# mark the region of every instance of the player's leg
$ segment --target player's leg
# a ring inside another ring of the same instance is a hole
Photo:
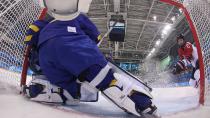
[[[197,59],[194,69],[193,67],[192,75],[191,79],[189,81],[189,85],[193,87],[198,88],[200,83],[200,73],[199,66],[199,62]]]
[[[104,58],[102,54],[96,46],[92,41],[88,39],[79,40],[59,39],[61,40],[57,40],[56,46],[60,53],[58,53],[58,57],[62,57],[63,58],[58,58],[60,66],[61,64],[63,68],[64,69],[70,73],[73,72],[76,76],[80,78],[81,81],[84,81],[90,85],[91,87],[96,89],[102,91],[103,95],[113,102],[121,108],[128,112],[130,112],[134,114],[139,116],[142,113],[154,113],[156,109],[156,107],[152,104],[151,100],[151,96],[143,87],[138,85],[132,81],[129,80],[134,78],[127,78],[123,76],[121,76],[115,72],[113,70],[107,63],[108,63]]]
[[[55,65],[56,63],[56,58],[53,54],[54,50],[54,48],[50,48],[53,46],[48,46],[50,47],[44,48],[45,49],[39,51],[39,55],[40,57],[39,59],[42,71],[45,76],[34,76],[34,77],[26,89],[28,91],[26,91],[31,100],[37,101],[50,102],[65,102],[63,103],[74,101],[78,101],[78,100],[80,97],[80,84],[76,82],[76,77],[68,72],[63,70],[59,67]]]
[[[76,76],[80,78],[81,81],[88,83],[91,87],[96,89],[102,91],[103,95],[107,97],[110,100],[121,108],[128,112],[132,113],[138,116],[143,113],[151,113],[151,114],[155,112],[156,108],[152,103],[151,99],[151,95],[143,88],[130,80],[133,78],[128,78],[120,75],[112,70],[112,67],[109,66],[103,56],[99,50],[92,41],[88,39],[78,40],[73,40],[60,38],[60,39],[53,40],[53,39],[44,44],[39,51],[39,52],[43,57],[40,56],[40,64],[42,69],[44,73],[49,79],[51,83],[57,85],[57,83],[64,83],[68,82],[69,78],[66,78],[72,73]],[[71,94],[71,86],[67,86],[69,90]],[[47,65],[50,64],[50,66]]]
[[[73,83],[74,82],[68,83],[68,87],[69,86],[71,86],[71,89],[79,91],[77,92],[79,93],[75,95],[70,94],[70,92],[66,90],[65,90],[63,86],[66,86],[67,84],[59,84],[60,86],[52,84],[46,76],[42,75],[34,75],[33,78],[25,88],[25,92],[30,99],[30,100],[35,101],[43,102],[54,103],[62,103],[71,105],[75,105],[79,103],[80,92],[79,94],[80,88],[79,90],[80,84],[79,86],[77,82]]]
[[[146,90],[134,83],[130,80],[132,78],[127,78],[119,74],[114,72],[108,64],[104,67],[102,67],[98,65],[93,65],[82,73],[79,78],[80,78],[80,81],[84,81],[89,83],[92,87],[97,89],[101,91],[105,97],[112,101],[114,103],[121,108],[126,111],[134,114],[138,116],[145,113],[154,114],[157,108],[153,105],[151,96],[149,94]]]

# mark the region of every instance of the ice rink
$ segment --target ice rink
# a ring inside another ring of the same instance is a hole
[[[138,81],[131,79],[127,72],[132,73],[135,76],[145,84],[153,88],[152,94],[154,98],[154,103],[158,109],[158,114],[163,118],[210,118],[210,12],[210,0],[82,0],[51,1],[43,0],[0,0],[0,106],[0,118],[136,118],[136,116],[126,113],[115,105],[108,101],[99,93],[99,102],[82,102],[76,106],[72,106],[56,104],[45,104],[32,101],[20,94],[20,80],[22,85],[25,85],[25,77],[27,84],[32,78],[33,69],[39,70],[38,74],[54,75],[58,72],[58,77],[53,78],[49,77],[52,83],[65,84],[61,82],[68,82],[74,79],[72,75],[81,79],[91,81],[91,84],[101,89],[112,79],[109,85],[116,86],[122,90],[122,94],[116,97],[121,98],[122,103],[127,103],[124,99],[126,95],[132,96],[137,90],[133,89],[133,83],[139,86]],[[103,68],[93,79],[92,75],[105,65],[104,57],[114,62],[127,73],[119,71],[114,66]],[[189,86],[192,79],[196,79],[197,89]],[[121,75],[125,77],[117,76],[109,75],[113,72]],[[134,108],[132,104],[128,104],[128,109]],[[106,90],[111,94],[113,89]],[[204,102],[209,106],[201,106]],[[39,19],[40,22],[32,23]],[[96,49],[96,43],[100,50]],[[71,78],[67,81],[69,74]],[[144,97],[139,97],[138,101]]]
[[[40,118],[46,117],[53,118],[135,118],[135,116],[130,115],[124,112],[120,109],[116,107],[101,96],[99,97],[99,101],[96,103],[82,103],[78,106],[53,106],[45,105],[38,103],[30,101],[22,96],[18,95],[18,91],[16,88],[9,85],[1,82],[0,87],[0,103],[1,105],[0,110],[1,118]],[[154,101],[158,107],[158,113],[164,118],[210,118],[207,111],[210,111],[209,107],[198,106],[198,97],[197,90],[193,88],[189,87],[179,87],[181,88],[175,87],[177,88],[155,88],[153,92],[154,97]]]

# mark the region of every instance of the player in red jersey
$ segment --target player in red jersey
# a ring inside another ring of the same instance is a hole
[[[198,87],[199,83],[200,76],[199,65],[198,59],[197,48],[189,42],[185,41],[185,39],[183,35],[182,34],[178,36],[176,40],[177,40],[177,44],[180,46],[178,50],[179,59],[180,59],[177,63],[176,68],[175,66],[177,72],[178,71],[183,71],[187,69],[190,65],[193,66],[193,73],[191,78],[189,82],[190,85],[196,87]]]

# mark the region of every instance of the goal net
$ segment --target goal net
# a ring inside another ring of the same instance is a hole
[[[195,26],[198,38],[198,40],[200,43],[201,52],[203,56],[203,60],[202,60],[204,64],[203,69],[205,70],[202,70],[204,74],[203,79],[205,80],[201,80],[203,84],[200,89],[201,92],[204,92],[204,101],[202,100],[199,101],[201,102],[205,102],[206,105],[210,105],[210,3],[207,3],[207,0],[185,0],[184,3],[183,3],[189,13],[190,16],[194,26]],[[202,98],[202,95],[201,96]]]
[[[198,36],[203,57],[204,69],[204,78],[206,79],[204,84],[205,84],[206,87],[204,88],[200,88],[205,90],[205,104],[206,104],[210,105],[210,2],[209,4],[204,0],[205,1],[194,0],[193,2],[189,0],[187,0],[184,4],[188,10],[193,21],[194,25],[196,28],[197,34]]]
[[[30,23],[37,19],[41,11],[41,9],[39,6],[38,2],[35,1],[37,0],[1,0],[0,3],[0,80],[6,82],[12,83],[16,85],[18,85],[20,80],[23,61],[25,46],[23,42],[24,40],[26,31]]]
[[[201,104],[210,105],[210,42],[210,16],[210,5],[209,1],[205,0],[161,0],[161,1],[183,8],[185,15],[191,29],[198,51],[200,68],[201,77],[200,84],[200,99],[199,101]]]
[[[30,23],[31,23],[38,18],[42,10],[39,5],[37,0],[1,0],[0,3],[0,81],[9,82],[9,83],[13,82],[17,86],[19,86],[21,74],[24,57],[25,46],[23,42],[25,35],[27,29]],[[190,25],[192,31],[194,31],[193,34],[199,53],[203,56],[200,56],[201,70],[201,86],[200,90],[201,94],[200,101],[201,105],[205,100],[205,104],[210,104],[210,4],[205,0],[159,0],[185,9],[185,14]]]

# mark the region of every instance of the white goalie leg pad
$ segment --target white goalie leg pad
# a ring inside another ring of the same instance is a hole
[[[80,100],[83,101],[97,101],[98,99],[98,92],[99,90],[95,87],[97,86],[102,82],[107,75],[109,71],[111,68],[108,64],[102,69],[101,70],[91,82],[86,82],[88,81],[82,82],[81,83],[78,79],[77,82],[81,84],[81,96]]]
[[[43,88],[44,88],[42,92],[35,97],[31,98],[29,98],[33,101],[43,102],[56,103],[62,103],[64,102],[69,105],[77,105],[80,101],[78,99],[74,99],[67,91],[55,85],[51,84],[48,80],[46,76],[42,75],[36,75],[38,76],[34,76],[32,80],[29,84],[28,86],[33,85],[38,85],[36,84],[43,86]],[[26,89],[26,92],[29,97],[30,97],[30,94],[29,89]],[[61,93],[66,99],[66,100],[65,102],[61,96]]]
[[[43,86],[44,88],[42,92],[35,97],[34,98],[30,98],[32,101],[47,102],[58,103],[62,103],[63,101],[60,95],[59,94],[61,88],[57,87],[58,86],[53,85],[48,81],[47,80],[34,78],[32,81],[31,80],[29,87],[30,85],[34,85],[38,84]],[[28,95],[29,97],[31,96],[27,93],[29,93],[29,90],[25,90],[28,92],[26,92]]]
[[[110,99],[114,102],[120,107],[138,116],[140,116],[140,114],[136,111],[136,107],[134,102],[127,96],[130,96],[132,93],[132,91],[136,91],[141,93],[151,98],[153,96],[144,89],[143,88],[136,85],[127,78],[117,73],[114,73],[114,76],[117,81],[115,85],[117,86],[112,86],[103,91],[103,93],[106,95],[104,96]]]
[[[130,80],[134,78],[129,78],[117,73],[114,73],[114,77],[113,79],[117,80],[115,84],[112,86],[108,87],[103,91],[102,92],[106,98],[107,98],[116,104],[123,109],[138,116],[140,116],[140,112],[139,114],[138,111],[137,113],[135,104],[129,97],[132,93],[132,91],[135,91],[143,94],[149,97],[150,98],[152,98],[152,95],[148,92],[141,86],[139,86],[132,81]],[[100,84],[104,79],[108,73],[109,71],[112,67],[108,65],[106,65],[98,74],[89,84],[92,88],[96,88],[96,86]]]
[[[70,105],[74,106],[79,104],[80,102],[80,100],[78,99],[74,99],[65,89],[63,92],[63,95],[68,99],[64,102],[68,105]]]
[[[200,70],[198,68],[194,73],[194,78],[196,79],[190,79],[189,81],[189,85],[195,88],[198,88],[200,83],[199,84],[200,80]]]
[[[89,84],[91,87],[96,88],[96,86],[100,84],[104,79],[108,73],[111,68],[109,65],[106,65],[97,75]]]
[[[76,81],[81,84],[81,88],[80,93],[81,94],[80,101],[85,102],[93,102],[93,101],[97,102],[98,100],[98,92],[100,91],[93,86],[91,86],[89,82],[85,81],[86,82],[82,82],[78,80]]]
[[[81,84],[81,91],[80,89],[81,96],[80,100],[84,102],[87,101],[87,102],[91,102],[96,101],[94,102],[98,101],[98,90],[97,89],[90,86],[89,83],[85,82]]]
[[[195,88],[198,88],[199,84],[200,83],[196,80],[192,79],[189,80],[189,85]]]
[[[138,116],[140,116],[140,114],[136,111],[135,104],[128,96],[129,95],[123,94],[125,93],[118,88],[119,87],[114,86],[112,87],[110,87],[103,91],[103,93],[106,99],[107,98],[109,100],[110,100],[116,104],[123,109],[124,109]]]
[[[196,81],[199,81],[200,79],[200,71],[201,70],[197,69],[194,74],[194,79],[195,77]]]
[[[117,86],[123,87],[123,92],[126,94],[130,93],[132,90],[139,92],[146,95],[147,96],[151,98],[153,98],[153,96],[147,91],[142,87],[137,85],[137,84],[132,82],[130,79],[131,78],[128,78],[120,74],[116,73],[114,73],[114,76],[117,81]]]

